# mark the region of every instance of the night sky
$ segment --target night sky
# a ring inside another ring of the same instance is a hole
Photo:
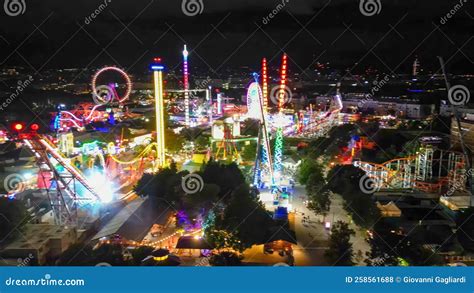
[[[442,55],[448,62],[449,70],[454,73],[472,73],[473,49],[472,37],[474,9],[469,1],[445,24],[440,23],[441,17],[450,11],[460,1],[442,0],[381,0],[382,8],[380,14],[366,17],[360,13],[358,0],[290,0],[280,12],[265,25],[264,20],[281,1],[261,0],[202,0],[204,5],[202,14],[195,16],[186,16],[181,9],[182,0],[142,0],[128,1],[112,0],[102,12],[87,25],[85,19],[104,1],[26,0],[26,12],[21,16],[9,17],[0,9],[0,60],[2,65],[20,65],[38,72],[51,68],[86,67],[97,67],[106,64],[115,64],[134,72],[142,72],[153,56],[162,56],[169,67],[179,66],[182,45],[186,42],[191,53],[191,66],[216,75],[223,74],[226,69],[244,66],[258,68],[261,58],[265,56],[277,65],[282,51],[290,55],[290,66],[294,73],[313,68],[316,62],[330,62],[332,66],[341,70],[350,69],[353,74],[361,73],[370,66],[384,72],[408,73],[416,55],[426,70],[439,70],[436,55]]]

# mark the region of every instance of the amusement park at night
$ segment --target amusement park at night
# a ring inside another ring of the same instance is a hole
[[[243,1],[185,0],[174,3],[110,1],[79,1],[69,4],[51,0],[50,8],[21,0],[6,0],[0,30],[0,83],[0,266],[5,267],[68,267],[72,266],[107,267],[235,267],[337,267],[468,267],[474,265],[474,208],[472,163],[474,144],[474,107],[470,100],[473,83],[471,15],[466,4],[446,3],[427,8],[422,0],[407,4],[389,0],[334,1],[264,1],[251,5]],[[355,271],[340,278],[346,283],[438,283],[438,277],[394,276],[354,277]],[[466,283],[465,275],[448,276],[439,283]]]

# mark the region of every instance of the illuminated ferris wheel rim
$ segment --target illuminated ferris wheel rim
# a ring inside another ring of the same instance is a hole
[[[101,74],[107,71],[114,71],[120,73],[125,80],[127,85],[127,88],[125,93],[123,97],[121,98],[117,96],[117,99],[120,103],[124,101],[129,98],[130,95],[132,90],[132,83],[130,78],[127,73],[123,70],[117,67],[113,66],[107,66],[102,68],[96,72],[92,79],[92,89],[93,93],[97,93],[97,84],[96,86],[97,79]]]

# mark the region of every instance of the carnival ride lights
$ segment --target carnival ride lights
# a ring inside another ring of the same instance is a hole
[[[263,58],[262,61],[262,83],[263,105],[264,113],[266,114],[268,110],[268,77],[267,66],[267,62],[266,58]]]
[[[274,160],[274,180],[273,185],[279,186],[281,182],[282,161],[283,145],[283,126],[280,119],[277,119],[277,130],[275,139]],[[280,81],[278,100],[278,111],[279,109],[278,117],[284,117],[283,110],[285,99],[285,91],[287,79],[287,56],[284,52],[282,59],[280,74],[281,74]]]
[[[66,122],[71,122],[76,128],[80,128],[84,127],[83,123],[89,123],[96,119],[100,119],[103,117],[100,115],[93,116],[98,107],[102,106],[106,103],[110,102],[114,99],[121,103],[128,99],[131,93],[132,89],[132,83],[130,78],[127,73],[123,70],[114,66],[110,66],[99,69],[95,74],[92,79],[92,93],[94,97],[94,101],[99,104],[94,105],[87,116],[82,118],[83,119],[79,118],[70,111],[60,110],[58,115],[59,121]],[[109,71],[113,71],[117,72],[124,78],[126,85],[126,90],[124,95],[120,98],[114,86],[107,86],[106,93],[107,97],[104,101],[101,95],[101,91],[100,86],[97,86],[97,81],[100,75]],[[60,128],[60,123],[55,122],[55,127],[56,129]],[[98,103],[103,100],[104,103]],[[66,118],[62,116],[67,115]]]
[[[14,124],[13,128],[17,131],[19,131],[23,130],[24,126],[24,125],[20,123],[15,123],[17,124]]]
[[[264,103],[264,99],[263,94],[258,84],[258,74],[254,73],[255,84],[257,85],[257,92],[258,94],[257,99],[259,111],[259,116],[260,126],[257,148],[257,153],[256,160],[254,168],[254,185],[258,186],[262,183],[262,178],[268,177],[270,182],[273,183],[273,176],[272,163],[270,143],[269,136],[268,128],[266,120],[266,113]]]
[[[164,113],[163,90],[163,73],[164,67],[161,63],[161,58],[155,58],[153,63],[151,64],[150,68],[153,72],[154,87],[155,107],[156,129],[157,160],[157,164],[159,168],[165,166],[165,138],[164,131],[165,133],[164,124]]]
[[[109,156],[116,162],[120,164],[127,165],[133,164],[137,162],[146,156],[146,154],[147,154],[154,149],[155,149],[158,154],[158,144],[155,142],[150,144],[146,147],[136,156],[133,159],[129,160],[121,160],[116,157],[117,156],[111,155]]]
[[[189,82],[188,61],[188,57],[189,53],[187,49],[186,45],[184,45],[183,56],[183,75],[184,81],[183,79],[184,87],[184,94],[185,98],[184,102],[185,106],[185,127],[189,127],[190,125],[189,101]]]
[[[126,83],[126,90],[125,94],[121,97],[118,96],[114,90],[114,98],[120,103],[128,99],[131,93],[132,89],[132,83],[130,78],[127,73],[123,70],[117,67],[113,66],[109,66],[107,67],[102,68],[96,72],[92,79],[92,88],[93,94],[97,94],[98,91],[97,82],[98,77],[105,72],[112,71],[118,72],[124,79]]]
[[[299,131],[296,132],[300,135],[309,136],[320,136],[324,135],[337,123],[339,116],[340,111],[343,109],[342,97],[339,88],[341,83],[337,83],[337,90],[336,94],[333,98],[331,105],[328,111],[317,113],[310,110],[310,118],[308,122],[300,127]],[[291,126],[284,130],[285,134],[289,135],[293,133],[294,128]],[[300,122],[304,120],[304,117],[301,117],[298,119]]]
[[[23,141],[33,152],[41,169],[42,182],[49,182],[45,187],[51,203],[57,225],[68,225],[77,226],[77,202],[83,203],[102,202],[101,194],[99,194],[95,188],[73,164],[53,147],[53,144],[44,137],[39,135],[31,135]],[[92,197],[87,197],[79,193],[76,189],[76,183],[83,187]],[[52,174],[52,176],[46,174]]]
[[[380,164],[369,162],[357,161],[353,161],[353,165],[365,171],[368,177],[372,178],[376,184],[378,189],[383,188],[389,189],[394,188],[418,189],[427,192],[440,192],[444,185],[450,188],[464,188],[467,178],[465,170],[466,166],[463,154],[458,152],[448,151],[437,149],[429,146],[420,148],[414,155],[401,158],[396,158]],[[438,166],[438,170],[435,172],[435,162]]]
[[[258,81],[253,81],[249,86],[247,92],[247,116],[248,118],[257,119],[261,119],[261,107],[260,102],[262,99],[263,94],[262,93]]]
[[[109,180],[104,171],[99,170],[95,169],[87,170],[84,174],[88,181],[94,188],[99,195],[100,193],[100,199],[102,203],[107,203],[112,202],[115,198],[115,185],[113,180]]]

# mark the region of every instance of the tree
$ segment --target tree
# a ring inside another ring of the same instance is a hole
[[[245,161],[255,161],[257,152],[257,145],[255,142],[251,142],[250,144],[245,146],[242,151],[241,154],[241,158]]]
[[[369,228],[380,218],[380,212],[375,203],[370,195],[363,192],[360,187],[361,182],[366,174],[364,171],[351,165],[346,165],[342,166],[336,166],[328,172],[328,178],[329,178],[327,186],[332,192],[340,194],[344,201],[344,208],[358,226]]]
[[[365,253],[368,258],[364,262],[369,266],[398,266],[400,257],[397,247],[400,248],[405,244],[403,241],[405,236],[392,232],[395,227],[382,220],[375,225],[371,231],[368,241],[371,248],[370,252]]]
[[[161,170],[155,174],[151,174],[145,173],[142,177],[137,183],[134,188],[135,192],[142,197],[150,196],[151,199],[157,200],[158,204],[163,204],[164,202],[168,204],[176,205],[179,199],[183,192],[179,187],[181,186],[182,176],[186,173],[177,173],[176,168],[171,166],[170,168],[166,168]]]
[[[305,185],[307,182],[311,174],[313,176],[313,180],[317,180],[322,182],[324,181],[323,166],[316,161],[317,160],[309,159],[304,159],[301,164],[299,168],[299,172],[298,179],[300,183],[300,184]]]
[[[351,236],[355,234],[354,230],[350,229],[348,224],[341,221],[337,221],[333,226],[331,230],[331,235],[329,241],[329,249],[326,251],[325,256],[329,263],[336,266],[352,266],[354,263],[352,259],[353,257],[353,249],[352,245],[350,241]]]
[[[308,188],[307,187],[308,196],[309,200],[308,209],[312,210],[315,214],[321,214],[324,216],[326,216],[330,209],[331,202],[330,195],[330,191],[326,189],[321,190],[313,187],[308,190]]]
[[[233,191],[231,195],[231,199],[221,214],[215,217],[215,224],[210,228],[205,230],[207,233],[206,237],[223,248],[227,245],[231,245],[233,249],[241,251],[254,245],[264,243],[268,238],[266,234],[275,223],[272,218],[267,212],[262,203],[252,196],[247,184],[242,184]]]
[[[22,201],[15,199],[10,199],[6,197],[0,197],[0,243],[9,241],[15,239],[18,235],[24,228],[25,224],[27,224],[30,219],[30,217],[25,206]]]
[[[210,184],[214,184],[218,185],[220,189],[219,194],[219,198],[223,197],[236,188],[241,185],[245,183],[245,178],[238,166],[234,163],[228,164],[227,165],[221,164],[213,160],[211,160],[203,166],[201,174],[203,179],[205,183]]]
[[[181,203],[180,208],[185,211],[190,219],[198,218],[206,215],[207,213],[218,200],[218,194],[220,190],[219,186],[214,184],[204,184],[204,185],[201,191],[194,194],[186,194],[181,197]]]
[[[182,149],[184,141],[184,137],[175,133],[170,129],[166,127],[165,132],[166,149],[171,152],[177,152]]]
[[[360,192],[360,182],[361,178],[365,175],[364,171],[354,166],[350,165],[337,165],[328,172],[327,177],[328,183],[328,187],[332,192],[337,193],[342,195],[347,194],[353,193]]]

